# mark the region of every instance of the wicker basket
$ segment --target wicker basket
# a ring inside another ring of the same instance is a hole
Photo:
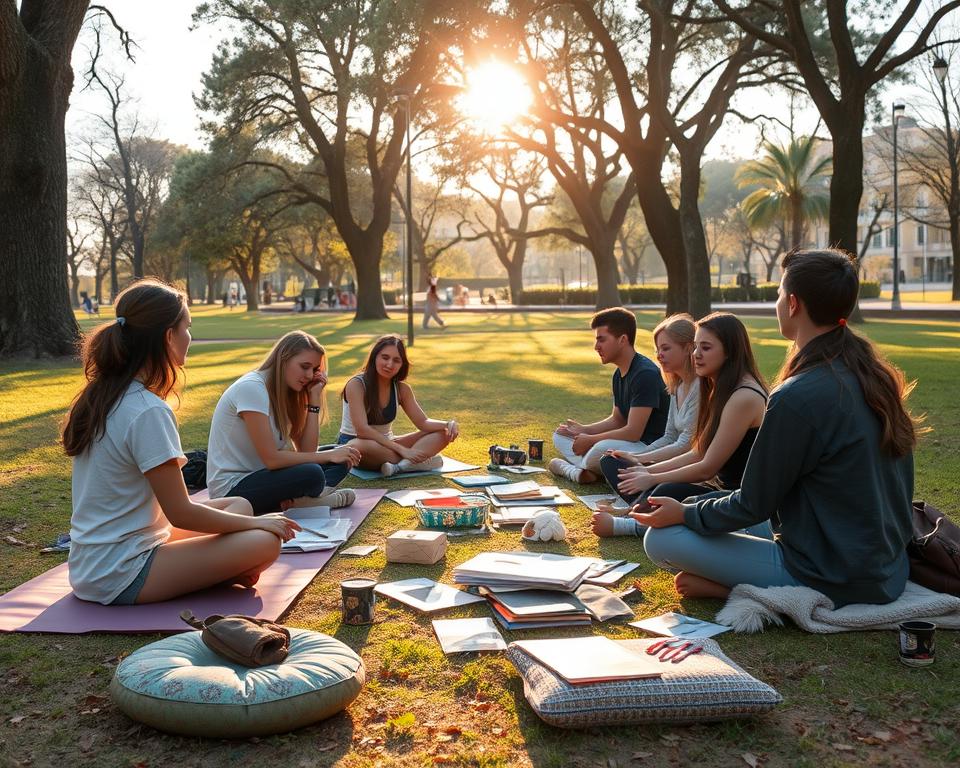
[[[467,494],[459,497],[460,504],[455,506],[429,506],[418,500],[415,504],[421,524],[426,527],[438,528],[476,527],[485,524],[490,503],[486,496],[478,494]]]

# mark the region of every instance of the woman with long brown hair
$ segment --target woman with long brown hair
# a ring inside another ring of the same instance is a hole
[[[740,489],[722,497],[702,498],[685,504],[655,495],[647,499],[654,511],[631,514],[640,523],[651,527],[645,535],[644,548],[653,561],[677,572],[677,588],[683,595],[724,597],[735,584],[808,586],[827,595],[837,607],[851,603],[888,603],[903,592],[910,568],[905,548],[912,535],[913,451],[917,438],[916,423],[904,404],[912,387],[869,341],[850,330],[846,322],[857,301],[859,282],[852,259],[836,249],[793,252],[785,257],[776,310],[781,333],[794,344],[781,371],[748,462]],[[776,539],[734,532],[769,519]]]
[[[301,330],[294,330],[279,339],[258,368],[242,376],[225,390],[216,406],[211,425],[208,453],[207,482],[211,497],[239,496],[251,502],[256,515],[271,513],[290,506],[321,505],[337,508],[351,505],[356,498],[353,490],[336,488],[359,459],[359,452],[353,447],[333,445],[319,447],[319,426],[328,420],[325,393],[328,371],[326,350],[313,336]]]
[[[692,358],[700,392],[696,424],[690,449],[678,456],[649,465],[626,466],[616,459],[608,462],[605,474],[614,490],[629,504],[645,500],[649,494],[681,499],[718,490],[732,490],[739,487],[745,466],[764,414],[767,390],[754,358],[748,335],[741,321],[730,313],[716,312],[697,322]],[[644,530],[632,518],[614,518],[601,509],[594,515],[593,530],[599,536],[642,534]]]
[[[442,465],[441,451],[458,436],[459,428],[455,420],[444,421],[428,418],[414,396],[413,390],[407,382],[410,366],[403,341],[399,336],[392,334],[379,338],[373,346],[363,369],[348,381],[342,393],[343,413],[338,443],[353,446],[361,452],[360,466],[379,471],[387,477],[399,472],[439,469]],[[401,408],[417,430],[397,437],[391,427]]]
[[[180,469],[184,461],[175,417],[165,398],[175,392],[190,342],[190,312],[180,292],[156,280],[141,280],[117,295],[115,321],[100,326],[84,340],[83,362],[87,383],[72,405],[63,433],[64,450],[73,460],[73,512],[71,520],[70,582],[78,598],[108,604],[130,604],[160,601],[225,581],[251,587],[264,569],[278,557],[281,541],[289,540],[300,526],[281,515],[255,519],[249,504],[241,498],[226,498],[201,504],[189,498]]]

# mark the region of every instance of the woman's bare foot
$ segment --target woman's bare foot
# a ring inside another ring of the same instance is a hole
[[[229,582],[230,584],[239,586],[245,588],[251,588],[257,584],[260,576],[259,572],[255,574],[246,573],[233,578]]]
[[[675,586],[678,593],[683,597],[698,598],[711,598],[726,599],[730,593],[730,588],[708,579],[689,573],[680,571],[675,577]]]
[[[597,510],[592,517],[592,532],[599,537],[610,537],[614,535],[614,517],[609,512]]]

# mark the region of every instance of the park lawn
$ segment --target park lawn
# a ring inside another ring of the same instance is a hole
[[[777,687],[786,700],[775,712],[758,720],[707,726],[624,728],[580,732],[556,730],[540,723],[524,701],[521,680],[503,656],[444,657],[426,618],[395,604],[379,603],[373,627],[340,626],[338,581],[360,574],[384,581],[423,575],[449,581],[451,568],[482,549],[521,547],[517,532],[498,532],[489,538],[452,540],[446,561],[430,567],[386,564],[382,550],[362,559],[335,558],[294,605],[285,622],[330,633],[360,652],[367,666],[367,686],[345,715],[293,734],[248,741],[203,741],[167,736],[127,721],[110,703],[106,691],[118,659],[156,637],[11,635],[0,638],[0,745],[0,764],[129,766],[188,765],[220,766],[413,765],[515,766],[746,765],[752,755],[767,766],[938,765],[960,760],[956,683],[960,669],[958,634],[939,632],[937,665],[924,671],[898,665],[894,632],[812,636],[788,627],[771,629],[758,636],[721,636],[721,646],[753,674]],[[609,375],[596,360],[586,314],[450,315],[451,329],[419,334],[411,354],[415,392],[429,414],[460,419],[463,434],[450,454],[482,465],[489,445],[546,437],[561,417],[601,418],[609,412]],[[70,525],[70,465],[56,445],[57,426],[82,379],[75,361],[0,364],[0,593],[64,560],[37,550]],[[331,422],[322,437],[332,439],[339,421],[339,388],[363,360],[374,334],[404,328],[403,318],[354,325],[346,315],[271,316],[202,308],[195,313],[194,336],[210,340],[192,347],[186,373],[187,387],[178,410],[185,450],[205,445],[213,406],[224,388],[263,357],[273,336],[301,324],[319,336],[331,355]],[[910,402],[932,429],[916,452],[917,495],[955,514],[960,508],[960,408],[955,392],[960,359],[960,323],[878,320],[864,329],[919,384]],[[720,607],[719,601],[678,601],[668,575],[653,568],[634,539],[598,541],[589,531],[589,511],[580,505],[563,509],[570,533],[567,542],[537,547],[560,552],[638,558],[645,601],[636,606],[637,618],[677,608],[709,620]],[[384,501],[350,542],[380,544],[391,531],[415,525],[415,512]],[[746,320],[762,370],[772,377],[787,348],[771,318]],[[602,624],[592,630],[618,639],[639,635],[624,625]],[[472,606],[450,616],[486,616],[486,607]],[[638,337],[638,348],[647,352],[653,343],[648,329]],[[644,328],[651,329],[659,316],[651,312],[638,314]],[[416,478],[408,484],[429,488],[439,480]],[[524,637],[556,635],[557,631],[523,633]]]

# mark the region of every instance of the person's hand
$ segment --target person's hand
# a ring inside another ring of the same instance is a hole
[[[361,453],[356,447],[349,445],[343,445],[329,450],[329,456],[333,464],[344,464],[351,468],[355,467],[359,462],[361,457]]]
[[[558,435],[569,437],[575,437],[583,432],[583,425],[571,419],[567,419],[564,423],[559,425],[555,431]]]
[[[450,420],[446,422],[445,431],[449,442],[452,442],[456,440],[459,434],[459,428],[458,423],[454,420]]]
[[[582,455],[587,453],[592,448],[596,441],[594,436],[581,433],[573,439],[572,450],[577,455]]]
[[[650,474],[643,466],[636,466],[619,470],[618,474],[619,480],[617,488],[621,495],[629,495],[641,493],[649,489],[658,483],[655,476]]]
[[[287,542],[295,536],[297,531],[301,530],[301,526],[295,521],[279,513],[272,513],[257,517],[249,518],[252,524],[250,528],[264,530],[274,534],[284,542]]]
[[[319,369],[314,372],[313,379],[307,383],[306,388],[308,395],[308,400],[311,405],[318,405],[320,402],[321,395],[327,383],[327,374]]]
[[[613,449],[605,452],[605,454],[613,457],[630,464],[637,465],[641,463],[641,459],[636,454],[626,451]]]
[[[627,514],[641,524],[655,528],[660,528],[684,524],[684,508],[680,501],[667,497],[648,497],[647,504],[652,510],[648,512],[642,511],[644,505],[638,504]]]

